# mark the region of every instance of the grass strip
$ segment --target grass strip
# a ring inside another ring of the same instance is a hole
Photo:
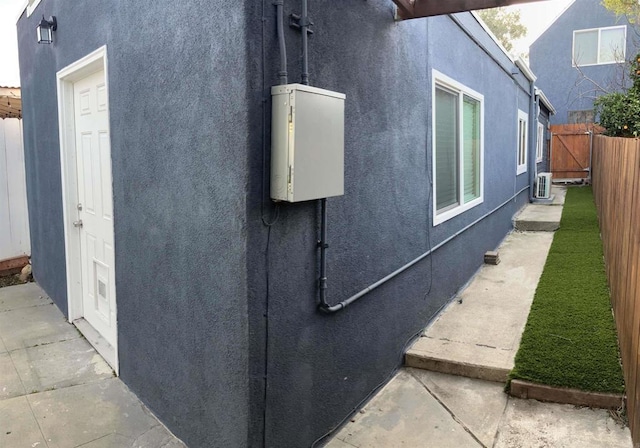
[[[525,380],[544,385],[573,388],[585,391],[620,393],[624,392],[624,382],[620,363],[616,329],[612,314],[596,211],[591,187],[573,187],[568,189],[560,226],[554,237],[534,298],[510,378]]]

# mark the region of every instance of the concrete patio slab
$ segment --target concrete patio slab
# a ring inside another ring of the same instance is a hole
[[[487,381],[478,380],[417,369],[406,369],[421,383],[469,430],[486,446],[492,446],[504,411],[509,397],[504,392],[502,385]]]
[[[24,395],[26,392],[15,367],[10,355],[6,353],[0,355],[0,400]]]
[[[510,398],[497,438],[495,448],[547,448],[558,447],[569,448],[602,447],[631,448],[632,444],[629,429],[618,424],[606,410],[586,408],[578,408],[574,406],[544,403],[533,400],[524,400]]]
[[[71,324],[67,323],[55,305],[48,304],[45,294],[34,284],[0,289],[0,298],[4,299],[5,308],[0,313],[0,335],[9,350],[0,354],[0,448],[40,447],[45,448],[115,448],[125,447],[148,448],[185,448],[184,444],[172,435],[119,379],[114,377],[110,367]]]
[[[475,448],[483,446],[465,429],[452,416],[429,392],[423,385],[405,370],[401,370],[355,417],[343,428],[327,446],[334,448],[347,446],[366,447],[444,447]]]
[[[562,186],[552,185],[551,190],[551,194],[554,195],[554,199],[552,205],[557,205],[562,206],[564,205],[567,192],[567,187]]]
[[[113,377],[114,373],[110,367],[84,338],[71,339],[73,340],[13,351],[11,355],[13,362],[27,393],[32,393],[92,382]]]
[[[42,305],[52,304],[51,299],[44,294],[37,284],[33,283],[26,283],[28,284],[11,286],[0,289],[0,312]]]
[[[562,207],[557,207],[548,205],[536,204],[528,204],[514,220],[514,226],[516,230],[522,231],[545,232],[552,232],[556,230],[560,227],[560,223],[562,212]]]
[[[32,413],[31,408],[25,396],[0,401],[0,446],[4,448],[33,447],[45,448],[47,445],[42,435],[36,420]]]
[[[411,369],[402,369],[363,409],[364,413],[359,413],[336,434],[326,446],[331,448],[366,447],[426,447],[450,448],[467,447],[521,448],[633,448],[629,429],[618,424],[607,411],[519,399],[507,396],[502,390],[502,385],[485,381]]]
[[[465,290],[461,292],[456,301],[452,302],[406,353],[405,360],[407,366],[422,368],[494,381],[504,382],[508,373],[513,367],[515,357],[533,298],[553,237],[552,233],[543,232],[535,233],[512,232],[499,247],[501,263],[497,265],[484,265]]]
[[[125,446],[151,448],[160,447],[159,440],[169,441],[175,439],[122,383],[116,377],[96,383],[71,387],[27,396],[29,402],[49,448],[64,448],[75,447],[117,434],[126,438]],[[149,431],[154,431],[153,437],[145,437]]]
[[[0,337],[8,351],[25,348],[72,339],[80,337],[80,333],[71,325],[65,319],[61,312],[53,305],[46,306],[35,306],[0,312]]]

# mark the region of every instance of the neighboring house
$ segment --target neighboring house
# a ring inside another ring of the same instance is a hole
[[[602,6],[601,0],[574,0],[567,8],[540,36],[530,47],[529,59],[531,67],[538,77],[537,84],[541,87],[558,111],[552,120],[552,124],[594,123],[593,100],[604,93],[620,90],[628,84],[628,70],[625,61],[636,56],[638,46],[638,36],[633,26],[629,24],[625,17],[619,17]]]
[[[22,128],[22,111],[20,91],[20,87],[8,87],[0,86],[0,233],[0,272],[9,272],[26,264],[30,250],[29,229],[25,175]]]
[[[304,447],[337,426],[398,368],[404,349],[480,268],[485,251],[495,249],[512,227],[512,216],[530,200],[535,169],[538,105],[543,128],[551,106],[533,85],[534,76],[521,61],[514,64],[471,12],[395,23],[391,0],[360,2],[311,1],[309,6],[314,32],[309,41],[310,84],[344,94],[344,194],[327,199],[327,237],[320,246],[322,201],[274,204],[270,199],[271,87],[285,82],[277,29],[278,2],[152,2],[35,0],[18,21],[29,208],[32,225],[33,271],[40,286],[101,352],[125,382],[175,434],[192,447]],[[301,32],[288,26],[290,13],[300,14],[298,2],[286,1],[284,7],[289,82],[300,81]],[[35,30],[43,15],[58,19],[52,45],[38,45]],[[333,306],[350,297],[354,303],[334,313],[319,311],[319,286],[326,286],[326,301]],[[326,281],[319,281],[321,248],[326,248]],[[379,286],[377,282],[402,267],[408,268]],[[341,134],[316,136],[340,143]]]

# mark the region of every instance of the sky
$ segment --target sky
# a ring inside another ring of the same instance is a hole
[[[521,14],[521,23],[527,27],[527,35],[521,39],[514,41],[513,54],[528,53],[528,46],[543,32],[572,1],[570,0],[551,0],[515,5],[507,7],[510,10],[518,10]]]
[[[14,87],[20,85],[19,78],[17,39],[16,22],[20,11],[24,5],[24,0],[0,0],[0,86],[9,86]]]
[[[9,86],[19,86],[18,54],[17,47],[16,27],[15,23],[24,5],[25,0],[0,0],[0,85]],[[514,43],[514,54],[527,53],[528,47],[565,8],[572,0],[549,0],[525,4],[515,5],[508,8],[521,11],[521,21],[528,29],[527,35]]]

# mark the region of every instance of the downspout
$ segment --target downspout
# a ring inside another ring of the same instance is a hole
[[[535,145],[537,138],[537,127],[536,104],[536,97],[534,80],[530,80],[529,123],[529,136],[528,141],[529,155],[528,153],[529,163],[528,175],[529,177],[529,202],[533,202],[535,189],[536,149]]]

